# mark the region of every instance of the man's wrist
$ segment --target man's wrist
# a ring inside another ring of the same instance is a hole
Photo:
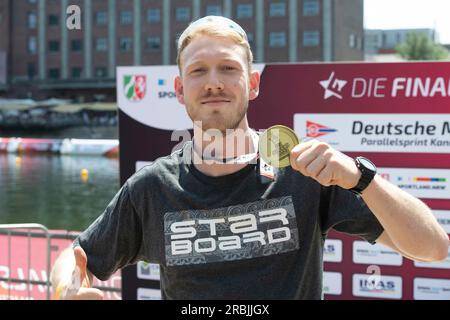
[[[368,159],[363,157],[356,157],[354,161],[356,166],[360,172],[360,177],[356,186],[348,190],[360,196],[362,193],[369,185],[373,180],[376,174],[377,170],[376,166]]]

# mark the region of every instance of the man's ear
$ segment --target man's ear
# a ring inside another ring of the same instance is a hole
[[[252,71],[250,75],[250,80],[249,78],[250,85],[249,100],[253,100],[257,98],[259,94],[260,76],[260,75],[259,71]]]
[[[184,99],[184,92],[182,82],[182,80],[180,76],[176,76],[174,83],[175,92],[178,100],[180,104],[185,104]]]

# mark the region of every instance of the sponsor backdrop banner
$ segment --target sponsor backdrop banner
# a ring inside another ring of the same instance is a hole
[[[366,156],[378,166],[380,175],[428,204],[441,225],[450,233],[450,112],[448,108],[450,101],[450,63],[446,62],[412,63],[367,63],[254,65],[262,73],[260,96],[250,103],[248,114],[251,127],[260,131],[278,123],[293,128],[302,140],[315,138],[324,141],[350,156]],[[331,231],[324,247],[324,275],[323,286],[325,299],[449,299],[450,277],[450,257],[439,263],[414,262],[381,245],[370,245],[358,238]],[[192,137],[192,125],[183,105],[178,104],[173,87],[174,78],[178,73],[177,66],[153,66],[149,67],[119,67],[117,73],[117,95],[119,110],[120,168],[121,184],[143,166],[171,152]],[[161,299],[159,266],[145,261],[123,269],[122,276],[123,299]]]

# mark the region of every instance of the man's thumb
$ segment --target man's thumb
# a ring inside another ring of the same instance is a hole
[[[77,268],[79,268],[80,272],[81,279],[83,279],[86,277],[87,261],[87,256],[84,250],[79,246],[75,247],[74,249],[75,263]]]

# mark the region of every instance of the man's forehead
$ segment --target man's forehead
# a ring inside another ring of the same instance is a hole
[[[245,50],[240,46],[236,44],[231,41],[223,40],[216,40],[211,37],[201,37],[201,38],[193,40],[183,52],[182,54],[185,61],[190,64],[198,62],[199,60],[210,59],[227,61],[232,61],[241,62],[244,58],[245,54]]]

